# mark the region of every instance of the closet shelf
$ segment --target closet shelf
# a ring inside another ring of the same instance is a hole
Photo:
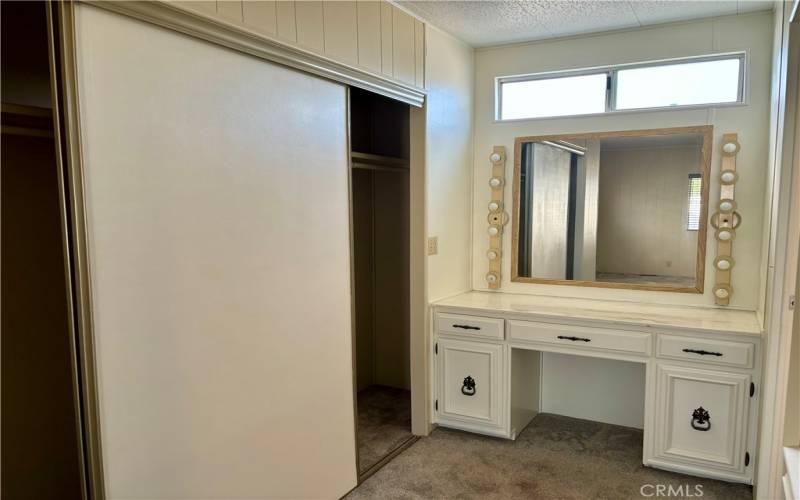
[[[351,153],[351,160],[354,168],[370,168],[409,169],[409,161],[402,158],[364,153],[353,151]]]

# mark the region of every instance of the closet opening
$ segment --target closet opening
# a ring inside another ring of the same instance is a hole
[[[52,498],[77,499],[86,497],[85,471],[76,375],[77,356],[70,326],[71,310],[65,266],[66,251],[62,221],[57,140],[54,121],[47,9],[51,8],[46,2],[2,2],[0,10],[2,21],[1,113],[0,156],[2,251],[1,268],[2,350],[2,457],[0,498]]]
[[[358,472],[362,481],[414,441],[411,429],[410,356],[410,314],[409,139],[409,105],[359,89],[350,88],[351,203],[353,232],[354,342]]]

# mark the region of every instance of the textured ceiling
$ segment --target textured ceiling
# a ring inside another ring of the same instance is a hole
[[[773,3],[769,0],[718,0],[714,1],[660,0],[554,0],[498,1],[402,0],[398,3],[421,18],[476,47],[545,39],[588,33],[636,27],[669,22],[743,13],[773,9]]]

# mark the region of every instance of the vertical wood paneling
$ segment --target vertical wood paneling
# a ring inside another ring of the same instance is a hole
[[[242,0],[217,0],[217,11],[220,16],[226,19],[241,23],[243,19],[243,11]]]
[[[344,1],[323,1],[324,37],[324,49],[326,55],[344,62],[354,64],[358,64],[358,18],[356,1],[350,0]]]
[[[295,1],[278,0],[276,3],[276,26],[278,38],[294,43],[297,43],[297,34],[295,8]]]
[[[389,76],[393,76],[393,17],[393,6],[387,2],[383,1],[380,3],[381,13],[380,11],[381,21],[381,57],[382,65],[381,70],[384,75]]]
[[[299,1],[295,3],[296,26],[297,32],[297,42],[299,46],[310,49],[316,52],[324,53],[324,24],[323,7],[321,1]]]
[[[424,68],[425,46],[425,28],[424,23],[417,19],[414,19],[414,50],[415,72],[415,80],[414,82],[417,87],[424,87]]]
[[[242,8],[243,10],[243,20],[245,24],[259,32],[273,36],[277,34],[277,23],[276,2],[273,0],[244,0]]]
[[[414,18],[396,7],[392,6],[393,72],[393,76],[400,81],[411,84],[415,84],[414,37]]]
[[[381,3],[372,1],[356,2],[357,8],[357,27],[358,49],[358,64],[368,70],[380,73],[382,68],[381,61]]]
[[[209,14],[216,14],[217,10],[216,1],[212,0],[188,0],[179,3],[179,5],[185,7],[198,11]]]
[[[179,6],[204,13],[238,24],[243,24],[257,32],[324,55],[333,60],[365,69],[421,88],[425,87],[425,23],[417,19],[384,0],[328,0],[324,1],[258,0],[188,0],[174,3]]]

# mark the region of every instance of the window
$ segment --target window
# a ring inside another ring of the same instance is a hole
[[[702,178],[701,174],[689,174],[688,200],[687,215],[687,230],[692,231],[698,231],[700,223],[701,200]]]
[[[503,83],[502,88],[503,96],[501,112],[503,119],[513,119],[600,113],[605,112],[606,88],[606,74],[593,74],[577,76]]]
[[[507,120],[609,113],[621,111],[739,103],[744,101],[744,52],[667,61],[640,63],[592,69],[498,78],[496,87],[497,97],[497,120]]]

